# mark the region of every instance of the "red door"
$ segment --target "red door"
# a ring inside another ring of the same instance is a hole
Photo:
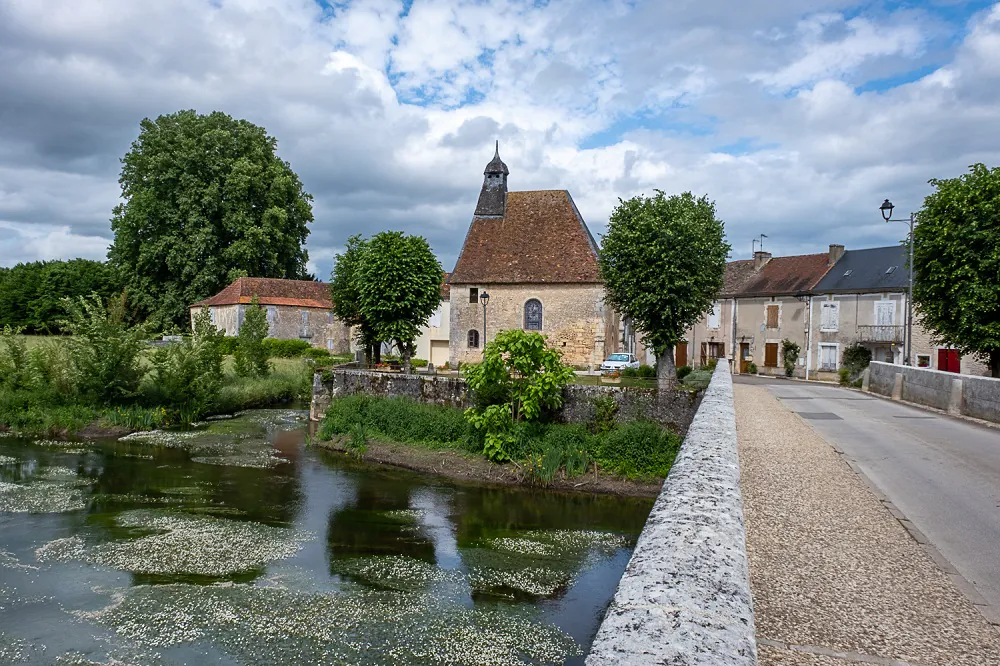
[[[960,359],[958,350],[952,349],[938,349],[938,370],[957,373],[960,373]]]

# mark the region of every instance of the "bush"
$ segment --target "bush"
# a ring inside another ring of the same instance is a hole
[[[842,358],[842,366],[848,370],[852,378],[859,376],[870,364],[872,357],[871,351],[867,348],[857,343],[855,343],[845,348]]]
[[[197,420],[207,413],[217,398],[222,382],[221,360],[216,358],[214,342],[209,338],[195,335],[154,350],[151,355],[152,370],[144,392],[151,404],[167,407],[176,415],[176,421],[189,423]]]
[[[706,371],[710,373],[714,372],[717,366],[718,359],[712,359],[706,364],[701,366],[700,370]]]
[[[9,325],[5,325],[0,333],[0,383],[14,389],[22,389],[27,387],[30,381],[30,369],[26,342],[21,333],[21,329],[12,329]]]
[[[635,421],[618,426],[597,441],[593,453],[595,461],[607,471],[629,477],[664,478],[670,470],[681,444],[680,437],[652,421]]]
[[[269,354],[264,344],[269,328],[264,309],[259,306],[255,296],[250,306],[246,308],[244,319],[237,337],[238,342],[234,355],[234,369],[239,376],[246,377],[265,377],[270,373],[271,367],[268,362]]]
[[[413,358],[411,361],[411,368],[426,368],[429,364],[428,360],[422,359]]]
[[[703,368],[699,368],[698,370],[694,370],[686,375],[682,383],[686,387],[701,390],[707,388],[713,376],[713,372]]]
[[[676,374],[678,381],[683,381],[693,370],[691,366],[685,365],[676,369]],[[654,371],[654,377],[655,375],[655,369]]]
[[[787,377],[792,377],[794,373],[796,364],[800,354],[800,345],[787,339],[782,340],[782,354],[784,370]]]
[[[616,424],[616,416],[619,406],[616,400],[612,397],[608,395],[594,397],[593,404],[595,409],[594,416],[591,426],[592,432],[599,435],[607,432],[614,428]]]
[[[76,380],[71,356],[67,347],[60,339],[56,341],[47,341],[32,348],[28,353],[28,359],[30,370],[32,388],[36,391],[58,400],[65,400],[76,394]]]
[[[313,348],[308,341],[296,339],[286,339],[264,338],[261,343],[269,358],[292,358],[307,355],[313,350],[329,354],[326,350]]]
[[[758,373],[758,369],[755,363],[751,362],[750,362],[748,366],[748,369],[749,373],[757,375],[756,374]]]
[[[656,377],[656,367],[644,364],[639,366],[638,371],[638,377],[645,379],[652,379]]]
[[[225,356],[230,356],[234,355],[238,344],[238,338],[226,336],[221,338],[218,343],[218,348],[221,354]]]
[[[372,437],[394,442],[421,444],[435,447],[460,447],[466,442],[470,429],[462,411],[457,409],[419,403],[403,398],[378,398],[356,395],[335,399],[329,406],[319,432],[320,439],[330,439],[336,435],[348,435],[356,425],[363,425]]]
[[[624,367],[619,372],[620,376],[624,378],[635,378],[639,377],[639,372],[637,368]]]
[[[315,348],[311,347],[303,352],[302,356],[318,361],[325,361],[329,360],[333,357],[328,350],[320,348]]]
[[[851,384],[851,374],[849,369],[845,367],[841,367],[838,372],[839,384],[842,386],[847,386]]]

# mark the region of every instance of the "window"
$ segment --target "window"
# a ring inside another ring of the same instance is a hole
[[[429,327],[434,328],[441,328],[442,311],[440,307],[431,315],[428,323]]]
[[[836,371],[838,368],[838,344],[826,344],[820,343],[820,370],[827,371]]]
[[[710,329],[718,329],[720,326],[721,304],[718,302],[714,302],[708,314],[707,327]]]
[[[779,324],[779,305],[766,305],[766,328],[777,329]]]
[[[213,307],[209,309],[210,319],[211,322],[214,326],[216,323],[216,315],[215,308]]]
[[[327,350],[332,352],[334,349],[334,341],[332,338],[328,338],[327,341]]]
[[[897,266],[890,266],[885,272],[885,274],[890,274],[894,272],[896,270]]]
[[[269,325],[274,323],[275,319],[276,321],[277,311],[276,306],[267,306],[267,322]]]
[[[478,288],[470,288],[469,293],[469,303],[474,303],[472,304],[478,303],[479,299],[479,292]]]
[[[524,329],[531,331],[542,331],[542,316],[543,312],[541,302],[537,299],[529,299],[524,306]]]
[[[303,328],[307,327],[309,323],[309,312],[306,310],[302,310],[301,313],[302,320],[302,324]]]
[[[931,358],[929,354],[917,354],[917,366],[923,368],[929,368],[931,364]]]
[[[334,319],[334,316],[332,312],[328,312],[327,315],[327,322],[328,324],[332,324]]]
[[[853,273],[853,269],[847,269],[843,275],[844,277],[849,276]]]
[[[473,329],[469,331],[467,336],[469,348],[479,348],[479,332]]]
[[[821,319],[820,330],[823,332],[835,332],[839,330],[839,303],[831,301],[821,302]]]
[[[891,326],[895,324],[895,310],[896,302],[887,300],[881,301],[875,303],[875,324],[878,326]]]

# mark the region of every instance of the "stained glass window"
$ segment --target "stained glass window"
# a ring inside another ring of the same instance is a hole
[[[524,329],[538,331],[542,330],[542,313],[543,315],[542,305],[538,299],[530,299],[525,303],[524,310]]]

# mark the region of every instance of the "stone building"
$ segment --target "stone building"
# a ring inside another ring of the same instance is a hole
[[[334,316],[328,284],[321,282],[263,278],[244,278],[238,279],[217,294],[190,306],[191,320],[204,306],[210,309],[213,323],[229,336],[237,335],[244,319],[247,306],[257,297],[259,305],[265,309],[269,326],[269,337],[280,339],[298,339],[307,341],[314,347],[326,349],[333,353],[348,353],[350,349],[350,328]]]
[[[607,354],[619,350],[620,323],[615,313],[604,305],[604,288],[598,272],[598,246],[567,190],[507,191],[508,169],[497,152],[484,171],[484,183],[462,250],[449,281],[451,288],[450,319],[450,363],[480,361],[484,344],[502,330],[517,329],[536,331],[549,336],[549,344],[563,352],[564,362],[582,368],[597,367]],[[483,308],[482,293],[488,293],[488,304]]]
[[[450,352],[450,285],[446,283],[450,275],[445,272],[441,292],[441,302],[438,308],[430,318],[426,326],[422,327],[416,342],[415,358],[427,360],[436,367],[440,367],[449,362]]]

